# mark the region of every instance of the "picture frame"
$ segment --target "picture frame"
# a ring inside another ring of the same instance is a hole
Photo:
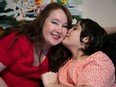
[[[1,0],[0,3],[0,27],[3,27],[3,29],[9,28],[10,27],[15,26],[20,23],[26,21],[24,22],[29,22],[35,19],[38,15],[41,10],[43,10],[46,5],[52,2],[56,2],[62,5],[63,5],[68,8],[71,14],[73,19],[73,23],[75,23],[78,19],[82,17],[83,9],[83,0]],[[27,8],[28,6],[28,10]]]

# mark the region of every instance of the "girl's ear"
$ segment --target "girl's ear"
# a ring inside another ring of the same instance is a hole
[[[82,41],[85,43],[88,43],[89,39],[89,37],[84,37]]]

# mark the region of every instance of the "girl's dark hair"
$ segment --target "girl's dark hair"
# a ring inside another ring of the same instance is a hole
[[[112,42],[112,40],[109,36],[111,35],[108,36],[106,32],[99,24],[94,21],[90,19],[80,19],[79,22],[80,20],[80,24],[82,28],[81,37],[80,35],[80,40],[82,43],[82,39],[85,37],[89,37],[89,42],[90,43],[86,44],[86,48],[81,50],[87,55],[90,55],[97,51],[101,51],[105,53],[112,61],[115,67],[116,67],[116,56],[115,52],[116,53],[115,49],[116,49],[115,43],[114,39]],[[115,69],[115,73],[116,75],[116,71]],[[116,37],[116,34],[115,35]]]
[[[94,21],[90,19],[82,19],[78,20],[80,23],[81,28],[82,26],[82,30],[80,36],[80,40],[82,43],[82,39],[86,37],[90,38],[89,39],[88,43],[86,43],[85,49],[82,49],[82,50],[86,55],[90,55],[97,51],[103,51],[104,49],[103,50],[103,45],[106,43],[107,39],[107,34],[105,30],[97,23]]]
[[[72,18],[71,14],[68,9],[64,6],[54,2],[53,2],[49,4],[38,14],[38,16],[33,21],[29,23],[25,23],[25,22],[19,26],[16,27],[18,28],[14,27],[16,28],[12,28],[5,32],[3,36],[4,36],[13,31],[17,31],[18,33],[17,32],[15,43],[16,41],[17,40],[19,35],[23,34],[26,35],[27,39],[28,39],[37,46],[39,45],[40,49],[41,50],[42,50],[43,42],[44,44],[44,39],[42,31],[44,23],[49,15],[50,15],[52,11],[59,9],[63,10],[67,17],[68,30],[69,29],[72,27]],[[57,70],[60,65],[61,64],[65,61],[63,60],[61,55],[60,57],[59,54],[60,52],[62,55],[63,50],[64,50],[61,45],[60,43],[60,45],[52,47],[51,50],[53,50],[48,59],[49,59],[50,65],[50,70],[54,71]]]

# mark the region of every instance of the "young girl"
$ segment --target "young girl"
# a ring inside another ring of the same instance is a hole
[[[59,70],[57,74],[57,77],[55,73],[50,72],[43,75],[42,76],[43,82],[45,87],[92,87],[114,87],[115,77],[115,69],[113,64],[109,57],[104,53],[102,52],[105,41],[107,34],[103,28],[98,24],[92,20],[90,19],[80,19],[73,29],[69,30],[69,31],[66,38],[62,41],[62,44],[68,49],[69,49],[72,55],[71,59],[68,60],[65,65],[62,66]],[[50,77],[49,81],[48,78],[48,77]],[[58,77],[58,81],[57,79]],[[90,85],[92,86],[89,86]]]

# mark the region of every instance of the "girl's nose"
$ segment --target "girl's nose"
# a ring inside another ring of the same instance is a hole
[[[72,28],[67,32],[67,36],[69,36],[71,31],[74,29]]]
[[[70,29],[69,29],[68,33],[69,33],[74,29],[72,28]]]

